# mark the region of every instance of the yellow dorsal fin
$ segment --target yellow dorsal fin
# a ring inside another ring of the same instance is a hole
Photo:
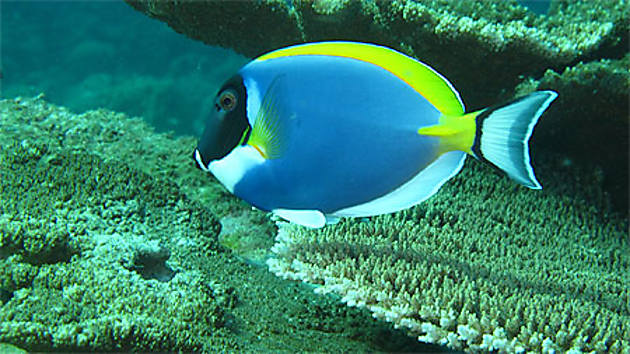
[[[476,130],[476,125],[475,118],[481,111],[458,116],[441,115],[439,123],[431,126],[418,128],[418,134],[426,136],[440,137],[439,153],[456,150],[463,151],[472,155],[471,149],[474,142]]]
[[[405,82],[437,108],[442,114],[459,115],[464,114],[464,107],[458,93],[446,79],[429,66],[408,56],[387,47],[364,43],[340,41],[321,42],[302,44],[276,50],[258,57],[255,61],[261,61],[290,56],[307,55],[322,55],[343,57],[355,59],[370,63],[381,67]]]

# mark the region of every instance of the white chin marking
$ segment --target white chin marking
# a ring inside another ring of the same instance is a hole
[[[210,172],[210,171],[207,166],[203,163],[203,160],[201,155],[198,149],[195,149],[194,153],[195,159],[200,169],[201,169],[206,172]]]
[[[252,168],[265,162],[265,160],[256,149],[248,145],[238,146],[222,159],[211,162],[208,167],[211,173],[232,193],[234,192],[234,186],[242,179],[246,172]]]

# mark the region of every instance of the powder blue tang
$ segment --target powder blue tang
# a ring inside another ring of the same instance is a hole
[[[351,42],[323,42],[291,47],[272,52],[247,64],[221,88],[215,102],[215,109],[193,156],[200,168],[212,172],[231,192],[261,210],[270,211],[288,220],[310,227],[320,227],[341,217],[372,216],[408,208],[428,198],[461,169],[467,153],[501,169],[518,182],[532,188],[540,188],[529,163],[527,141],[538,118],[557,94],[549,91],[538,92],[503,106],[466,114],[459,95],[445,78],[426,65],[385,47]]]

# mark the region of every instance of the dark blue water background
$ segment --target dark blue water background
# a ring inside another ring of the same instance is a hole
[[[1,97],[32,96],[43,92],[48,100],[79,112],[102,107],[144,118],[160,131],[173,131],[179,134],[197,135],[203,127],[203,119],[220,85],[248,60],[225,49],[205,45],[175,32],[162,22],[148,18],[121,1],[2,1],[0,5],[1,19]]]

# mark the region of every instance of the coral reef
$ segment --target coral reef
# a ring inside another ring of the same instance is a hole
[[[266,217],[230,195],[213,178],[193,169],[189,156],[195,139],[156,134],[143,121],[105,110],[75,114],[37,99],[0,100],[0,335],[0,351],[21,351],[7,343],[33,351],[308,351],[437,351],[442,347],[421,345],[417,340],[470,351],[630,351],[630,253],[627,215],[628,163],[629,20],[626,0],[554,1],[546,16],[535,15],[514,1],[395,0],[214,1],[125,0],[132,7],[197,40],[230,48],[251,57],[286,45],[319,40],[353,40],[383,44],[426,62],[453,82],[471,111],[537,89],[554,89],[561,94],[536,129],[533,143],[537,172],[545,188],[540,192],[525,190],[472,162],[434,198],[415,208],[392,215],[349,221],[315,231],[282,223],[268,267],[279,276],[316,284],[317,293],[336,293],[342,298],[314,295],[310,287],[284,281],[256,266],[265,260],[275,227]],[[98,29],[92,41],[63,54],[81,76],[75,92],[66,91],[77,103],[106,102],[117,108],[138,107],[163,129],[183,126],[156,101],[175,107],[197,125],[212,95],[205,81],[217,84],[233,67],[226,63],[218,77],[200,76],[199,65],[218,66],[217,58],[197,58],[197,52],[167,65],[155,63],[163,77],[134,73],[129,82],[109,73],[109,60],[119,49],[100,41]],[[46,39],[13,37],[15,48],[46,45]],[[19,69],[24,60],[39,65],[39,56],[8,57],[5,64]],[[142,34],[141,41],[155,47],[159,34]],[[30,85],[40,84],[40,72],[30,75]],[[186,88],[173,95],[166,89],[174,84]],[[610,196],[621,207],[623,218],[613,210]],[[109,87],[110,91],[95,96],[96,88]],[[61,45],[52,53],[61,56],[66,47]],[[55,72],[57,80],[74,83]]]
[[[2,288],[10,294],[0,312],[2,341],[16,343],[32,350],[68,350],[199,350],[221,345],[234,346],[233,339],[220,340],[226,317],[207,278],[180,258],[184,251],[218,253],[216,237],[220,226],[212,214],[186,198],[171,181],[150,176],[114,159],[105,160],[86,150],[50,145],[32,136],[23,136],[3,148],[0,155],[0,177],[3,182],[0,211],[0,249],[2,253]],[[165,244],[166,249],[178,248],[177,255],[168,261],[179,270],[173,281],[138,281],[146,273],[123,267],[124,259],[137,259],[137,249],[157,242]],[[189,235],[206,235],[204,244],[192,242]]]
[[[176,31],[209,44],[231,48],[250,57],[259,55],[270,50],[296,43],[324,40],[355,40],[384,44],[425,61],[452,80],[459,89],[472,95],[481,84],[484,88],[482,95],[493,96],[501,90],[516,86],[519,76],[540,73],[549,67],[561,68],[572,62],[606,51],[615,53],[627,51],[623,43],[627,36],[628,24],[623,1],[610,0],[558,2],[548,16],[536,16],[515,1],[471,1],[459,2],[439,0],[416,1],[408,0],[378,2],[337,0],[303,1],[263,0],[245,6],[240,2],[195,1],[187,2],[152,0],[126,0],[130,5],[147,15],[164,21]],[[475,104],[487,105],[492,103],[466,95]]]
[[[265,217],[223,191],[208,175],[195,169],[189,155],[195,142],[190,138],[175,139],[164,134],[157,134],[141,120],[105,110],[96,110],[78,114],[49,104],[40,98],[0,100],[0,220],[0,351],[20,351],[15,346],[31,351],[210,351],[241,350],[259,352],[295,351],[300,352],[315,348],[325,351],[434,351],[442,348],[422,345],[381,322],[372,321],[368,312],[349,308],[332,299],[313,294],[310,288],[285,282],[264,269],[239,261],[234,252],[220,244],[219,219],[214,216],[252,226],[250,233],[260,233],[257,239],[248,233],[243,248],[259,257],[263,251],[254,252],[249,243],[264,244],[272,239],[274,228]],[[243,228],[227,228],[226,234],[247,235]],[[383,336],[393,339],[387,342],[380,340]]]
[[[382,44],[403,52],[431,65],[452,82],[471,111],[507,100],[539,80],[539,88],[552,89],[560,92],[560,97],[543,120],[554,114],[554,126],[536,129],[560,132],[566,139],[557,140],[558,134],[542,135],[538,145],[563,153],[568,153],[574,159],[588,160],[601,165],[606,176],[608,192],[622,196],[615,201],[619,209],[627,212],[628,128],[628,102],[627,97],[630,68],[627,60],[619,61],[628,51],[630,24],[626,1],[600,0],[553,1],[547,16],[533,14],[516,1],[466,1],[422,0],[372,1],[325,0],[303,1],[261,0],[244,6],[242,2],[202,1],[125,0],[128,4],[151,17],[164,21],[176,31],[209,44],[231,48],[250,57],[291,44],[323,40],[352,40]],[[592,75],[595,66],[618,67],[613,70],[597,68],[597,75]],[[586,150],[595,144],[598,148]]]
[[[437,343],[459,350],[523,352],[576,351],[623,352],[630,350],[630,244],[627,220],[612,212],[608,196],[601,190],[602,178],[600,170],[568,163],[566,159],[545,157],[537,170],[544,187],[543,191],[533,191],[513,185],[507,178],[493,174],[486,166],[472,162],[433,198],[409,210],[365,220],[345,220],[334,226],[313,230],[286,223],[281,224],[274,251],[277,257],[268,261],[270,270],[282,277],[317,284],[316,293],[337,293],[348,306],[367,307],[376,318],[392,322],[424,342]]]

